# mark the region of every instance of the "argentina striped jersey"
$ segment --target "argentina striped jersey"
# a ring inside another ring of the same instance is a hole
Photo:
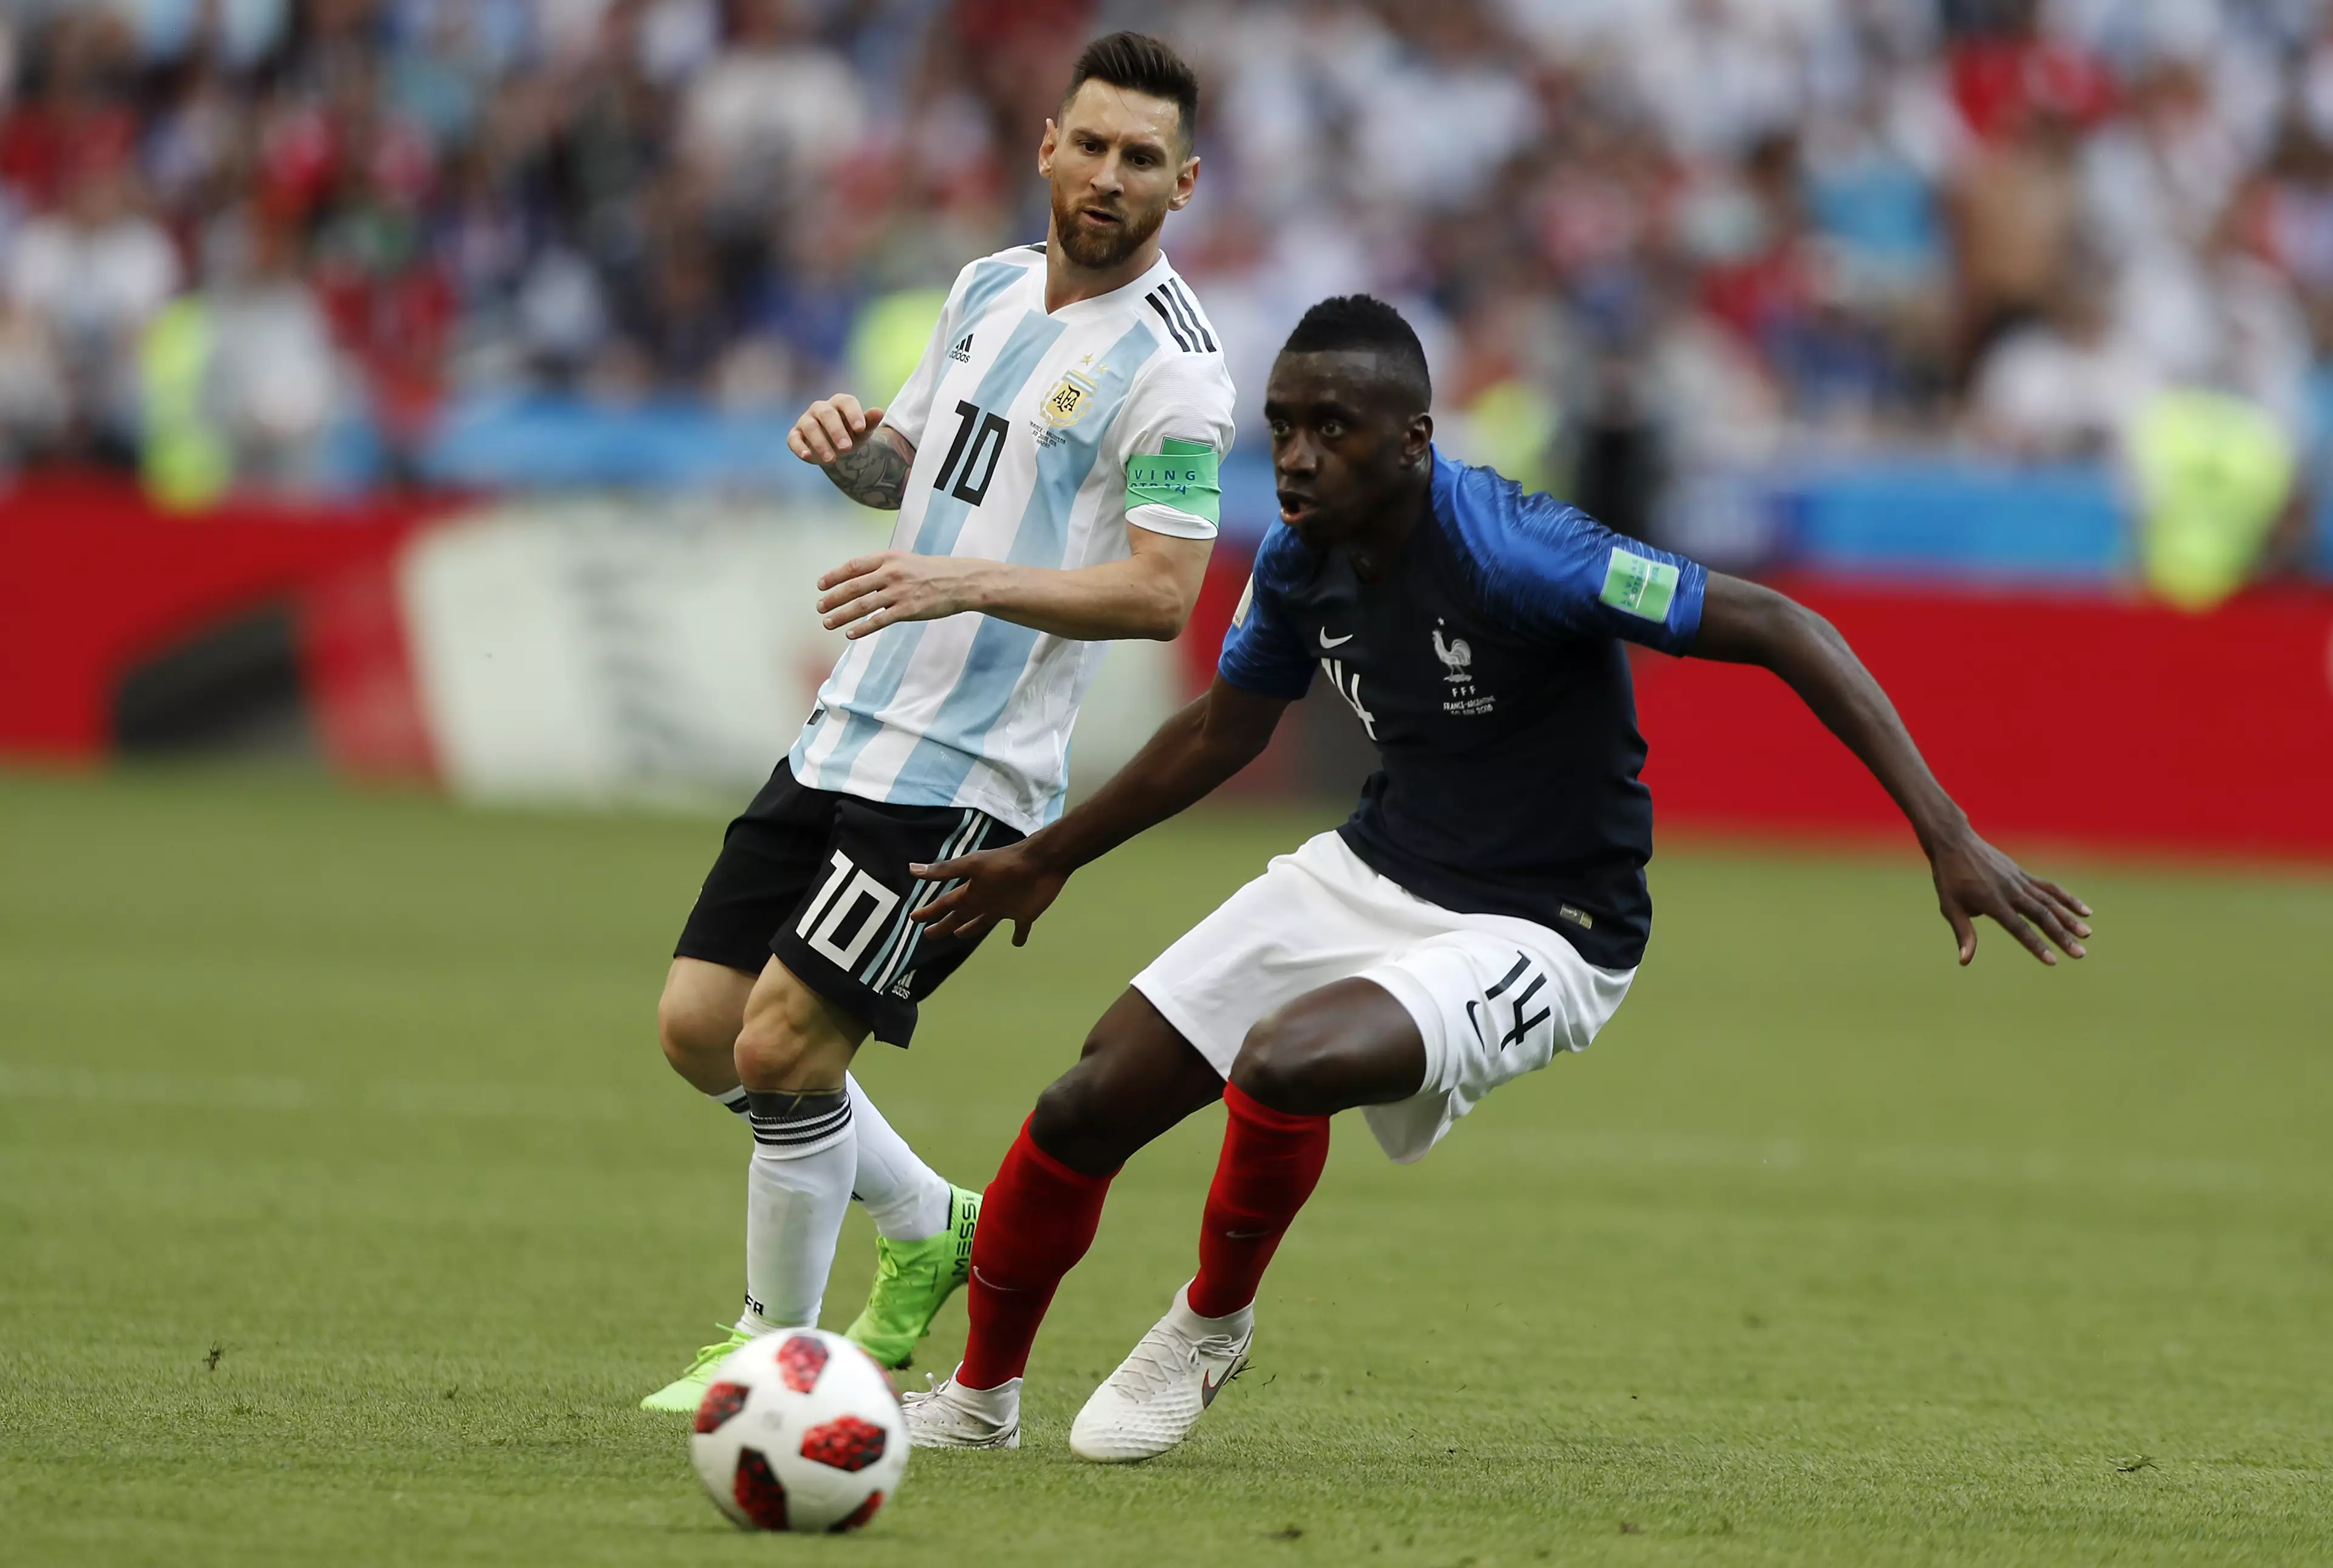
[[[1233,441],[1234,391],[1213,326],[1164,255],[1138,279],[1107,294],[1045,312],[1043,247],[1024,245],[972,264],[957,277],[920,364],[882,418],[916,446],[891,548],[1071,570],[1128,555],[1128,526],[1195,539],[1215,534],[1214,467]],[[1105,645],[1061,639],[977,612],[935,620],[896,623],[847,645],[789,756],[802,784],[894,804],[971,806],[1027,833],[1060,813],[1071,726]],[[1129,507],[1129,467],[1150,457],[1149,481],[1161,453],[1206,453],[1205,493],[1180,501],[1150,483]]]

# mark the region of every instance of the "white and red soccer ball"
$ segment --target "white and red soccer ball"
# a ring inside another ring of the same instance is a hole
[[[746,1529],[840,1534],[864,1526],[899,1486],[908,1460],[908,1438],[898,1395],[884,1370],[859,1347],[840,1335],[810,1328],[762,1334],[731,1354],[719,1367],[696,1414],[691,1443],[695,1464],[713,1500],[734,1523]]]

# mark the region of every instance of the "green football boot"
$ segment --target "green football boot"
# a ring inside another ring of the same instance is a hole
[[[909,1365],[914,1349],[944,1303],[967,1280],[982,1195],[951,1185],[949,1227],[937,1235],[923,1241],[901,1242],[878,1236],[878,1273],[866,1306],[844,1332],[884,1366],[895,1370]]]
[[[725,1331],[726,1338],[701,1348],[681,1377],[643,1399],[639,1408],[649,1411],[693,1415],[698,1409],[719,1365],[734,1352],[747,1343],[752,1336],[734,1328]]]

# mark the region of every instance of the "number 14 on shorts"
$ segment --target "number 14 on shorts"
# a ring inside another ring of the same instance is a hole
[[[1492,1027],[1497,1027],[1497,1002],[1506,996],[1506,1009],[1511,1025],[1500,1037],[1497,1044],[1502,1052],[1525,1038],[1533,1028],[1552,1019],[1552,1007],[1543,1007],[1534,1015],[1528,1011],[1534,996],[1548,985],[1548,976],[1529,956],[1518,950],[1513,967],[1478,1000],[1469,1000],[1466,1013],[1480,1043],[1486,1046],[1491,1043],[1484,1032],[1485,1002],[1490,1004]]]

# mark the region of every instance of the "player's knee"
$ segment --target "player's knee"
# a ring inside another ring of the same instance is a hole
[[[828,1086],[807,1081],[814,1068],[805,1021],[780,1001],[764,998],[757,994],[734,1040],[733,1063],[740,1082],[751,1089],[805,1090]]]
[[[1107,1072],[1090,1057],[1052,1082],[1041,1094],[1028,1123],[1029,1136],[1041,1150],[1073,1169],[1090,1175],[1105,1175],[1120,1168],[1151,1136],[1139,1116],[1128,1114]]]
[[[1229,1074],[1229,1082],[1253,1099],[1268,1107],[1292,1114],[1312,1114],[1324,1111],[1318,1101],[1319,1069],[1328,1042],[1306,1017],[1274,1012],[1250,1028]]]
[[[678,1074],[693,1082],[720,1079],[729,1072],[736,1031],[736,1020],[678,986],[668,985],[659,998],[657,1014],[659,1044],[667,1062]]]
[[[1073,1069],[1042,1090],[1029,1120],[1030,1135],[1039,1147],[1055,1158],[1074,1163],[1070,1157],[1084,1153],[1101,1125],[1099,1097],[1090,1073]]]
[[[802,984],[766,974],[747,997],[732,1058],[738,1079],[747,1089],[812,1092],[841,1088],[857,1045],[867,1031]]]

